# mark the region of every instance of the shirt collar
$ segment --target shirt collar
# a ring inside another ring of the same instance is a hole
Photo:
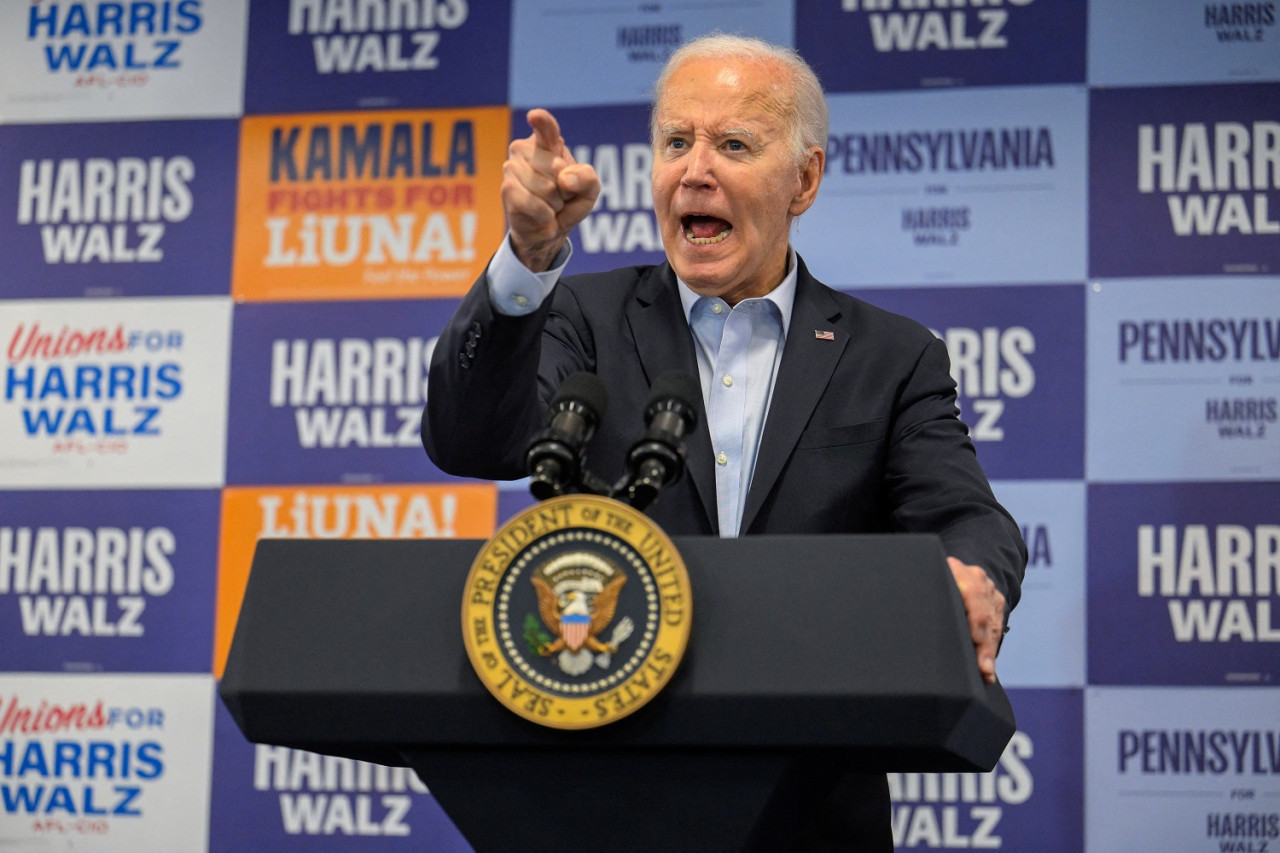
[[[788,246],[788,270],[782,281],[774,289],[764,296],[756,299],[772,301],[778,308],[781,324],[783,340],[785,340],[788,331],[793,308],[798,276],[798,265],[794,248]],[[678,291],[687,321],[692,322],[692,312],[699,303],[711,300],[694,292],[684,281],[677,277]],[[748,302],[753,300],[742,300]]]

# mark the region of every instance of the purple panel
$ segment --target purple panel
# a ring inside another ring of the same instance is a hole
[[[1272,685],[1280,674],[1280,590],[1277,579],[1280,562],[1280,530],[1275,511],[1280,504],[1280,483],[1200,483],[1154,485],[1091,485],[1088,494],[1088,679],[1091,684],[1166,685]]]
[[[455,479],[441,473],[428,461],[419,436],[430,348],[458,303],[454,300],[309,303],[244,303],[236,306],[233,326],[227,484],[418,482]]]
[[[379,109],[506,104],[508,88],[510,7],[508,2],[311,3],[253,0],[250,7],[245,104],[246,114],[375,108]],[[366,15],[371,8],[382,14]]]
[[[527,488],[510,489],[500,488],[498,494],[497,525],[503,525],[518,513],[532,506],[537,502]]]
[[[917,774],[889,773],[893,801],[893,829],[896,849],[986,849],[1033,850],[1044,853],[1076,853],[1082,849],[1083,827],[1082,695],[1079,690],[1010,690],[1009,694],[1019,726],[996,768],[990,773]]]
[[[0,241],[5,247],[5,263],[0,271],[0,296],[32,298],[111,296],[225,294],[230,292],[230,263],[239,126],[234,120],[0,126],[0,203],[12,215],[0,218]]]
[[[796,0],[796,42],[797,50],[813,65],[826,90],[835,92],[949,86],[978,86],[1085,82],[1086,33],[1084,0],[1056,0],[1052,2],[1020,0],[1008,3],[924,3],[892,0]]]
[[[1222,274],[1226,273],[1273,274],[1280,270],[1280,167],[1276,164],[1280,143],[1276,114],[1280,108],[1280,84],[1244,84],[1169,88],[1101,89],[1091,92],[1089,213],[1090,276]]]
[[[224,706],[218,702],[215,718],[210,840],[210,853],[238,853],[267,850],[283,853],[374,853],[378,851],[430,851],[441,853],[469,853],[472,849],[410,769],[382,767],[280,747],[248,744]]]
[[[217,490],[183,491],[176,490],[0,492],[0,647],[4,647],[4,669],[12,671],[123,672],[208,672],[211,659],[220,495]]]
[[[1083,476],[1084,293],[1081,285],[1039,285],[990,288],[916,288],[854,292],[866,301],[922,322],[947,342],[958,386],[961,416],[969,426],[986,474],[993,479],[1077,479]]]

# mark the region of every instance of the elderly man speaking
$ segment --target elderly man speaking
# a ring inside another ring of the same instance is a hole
[[[940,535],[964,603],[980,670],[988,682],[995,679],[995,658],[1008,611],[1016,604],[1027,555],[1017,526],[994,498],[958,412],[946,349],[925,327],[820,284],[788,243],[792,222],[812,206],[824,174],[828,113],[819,81],[797,53],[754,39],[717,35],[690,42],[673,55],[658,80],[652,114],[653,200],[667,261],[660,265],[565,277],[571,231],[591,210],[601,187],[592,166],[575,162],[553,115],[541,109],[528,112],[531,136],[511,142],[501,189],[510,234],[439,339],[430,370],[430,395],[423,422],[424,447],[441,469],[460,475],[509,480],[525,475],[524,450],[545,421],[548,400],[568,374],[594,371],[609,391],[609,405],[589,446],[590,457],[601,464],[625,460],[656,377],[675,369],[701,377],[702,413],[687,441],[687,477],[664,491],[649,513],[669,534],[734,536],[755,534],[928,532]],[[809,803],[796,849],[890,849],[889,802],[885,778],[835,769],[823,781],[824,795]]]

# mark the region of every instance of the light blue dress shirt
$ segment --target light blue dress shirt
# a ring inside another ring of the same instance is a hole
[[[740,533],[742,517],[791,316],[797,280],[797,266],[793,249],[788,250],[788,271],[782,282],[766,296],[742,301],[731,307],[723,299],[700,296],[677,278],[680,297],[693,337],[704,404],[715,458],[716,500],[720,536],[735,537]],[[489,265],[486,279],[491,301],[497,312],[515,317],[534,312],[551,292],[573,253],[568,242],[548,271],[535,274],[521,264],[505,239]]]
[[[796,284],[796,268],[793,251],[789,251],[788,272],[779,286],[763,297],[746,299],[731,307],[724,300],[700,296],[677,278],[680,297],[693,334],[706,413],[714,454],[719,530],[722,537],[738,536],[746,501],[790,319]]]

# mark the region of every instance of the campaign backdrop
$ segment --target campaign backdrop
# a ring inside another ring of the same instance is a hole
[[[1089,126],[1092,160],[1089,185],[1090,274],[1098,276],[1276,273],[1275,248],[1280,228],[1280,136],[1274,105],[1280,100],[1280,86],[1258,83],[1167,88],[1099,89],[1092,94]]]
[[[124,853],[141,850],[204,849],[208,831],[215,690],[212,676],[195,674],[63,675],[51,674],[0,675],[0,794],[3,804],[0,835],[6,846],[54,849],[86,849]]]
[[[418,429],[436,337],[505,234],[499,190],[508,141],[528,135],[527,110],[551,108],[574,159],[593,165],[602,182],[598,205],[572,235],[571,273],[663,260],[652,205],[648,100],[661,65],[686,40],[719,29],[795,46],[821,75],[832,114],[821,193],[793,229],[792,243],[820,281],[923,323],[947,345],[961,413],[994,491],[1022,527],[1030,562],[998,663],[1019,728],[990,774],[891,774],[893,836],[899,849],[1260,851],[1280,838],[1280,223],[1280,20],[1274,0],[758,0],[749,3],[558,0],[124,0],[0,3],[0,527],[0,846],[110,851],[470,850],[423,783],[409,771],[245,741],[215,694],[259,539],[482,538],[533,501],[524,482],[471,482],[440,472],[422,452]]]
[[[247,0],[166,0],[162,2],[94,2],[10,3],[0,6],[0,118],[6,123],[152,120],[157,118],[238,117],[243,109]]]
[[[1137,849],[1199,851],[1245,850],[1262,851],[1273,847],[1280,833],[1277,803],[1280,798],[1280,727],[1275,710],[1280,694],[1275,688],[1245,688],[1228,691],[1189,687],[1088,689],[1085,698],[1085,742],[1086,784],[1092,796],[1086,838],[1089,849]]]
[[[0,599],[4,612],[0,619],[7,669],[58,672],[202,672],[213,627],[213,614],[207,604],[216,580],[219,490],[155,490],[135,490],[0,492]]]
[[[1242,479],[1264,481],[1280,480],[1280,434],[1277,430],[1276,394],[1280,389],[1280,314],[1276,309],[1276,281],[1265,277],[1237,276],[1227,279],[1159,276],[1094,282],[1087,293],[1089,325],[1086,335],[1089,371],[1087,448],[1089,478],[1094,481],[1193,481]],[[1116,418],[1113,413],[1124,408],[1146,417]]]
[[[1019,726],[993,770],[986,773],[889,773],[889,787],[893,801],[892,832],[897,849],[1022,849],[1023,839],[1036,838],[1035,850],[1069,853],[1082,849],[1082,805],[1079,796],[1083,773],[1079,759],[1083,735],[1081,691],[1077,690],[1011,690],[1010,697],[1018,708]]]
[[[384,766],[278,746],[247,743],[226,708],[220,705],[215,711],[210,851],[230,853],[263,848],[291,853],[369,849],[421,853],[424,849],[444,853],[468,853],[472,849],[410,768]]]
[[[17,205],[13,216],[0,219],[0,239],[4,242],[14,295],[34,298],[225,294],[230,262],[225,250],[234,220],[234,188],[225,178],[236,169],[237,120],[218,120],[157,120],[152,122],[0,125],[0,194]]]
[[[1084,277],[1087,91],[1078,86],[1030,86],[832,95],[825,178],[815,205],[799,219],[794,238],[798,251],[825,263],[812,272],[830,283],[845,286],[1022,283],[1078,281]]]
[[[7,488],[216,487],[223,485],[226,431],[227,369],[231,305],[225,297],[161,297],[141,299],[0,300],[0,339],[5,342],[3,395],[0,399],[0,465]]]

